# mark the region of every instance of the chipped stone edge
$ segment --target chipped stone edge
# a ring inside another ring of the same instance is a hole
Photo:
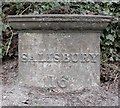
[[[42,15],[11,15],[7,17],[7,21],[14,29],[19,30],[102,30],[110,23],[113,18],[112,16],[93,15],[86,15],[70,14],[44,14]]]

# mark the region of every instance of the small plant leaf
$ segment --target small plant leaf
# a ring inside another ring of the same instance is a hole
[[[106,39],[108,39],[112,41],[113,42],[115,40],[113,35],[109,34],[110,35],[107,35]]]

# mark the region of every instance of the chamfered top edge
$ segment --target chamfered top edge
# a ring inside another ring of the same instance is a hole
[[[59,29],[57,30],[62,29],[86,29],[88,30],[93,29],[91,30],[96,29],[100,30],[105,28],[109,22],[112,22],[110,21],[114,18],[111,16],[95,15],[87,15],[71,14],[44,14],[40,15],[11,15],[7,17],[7,21],[13,28],[21,30],[19,29],[33,29],[31,30],[36,29],[34,30],[41,29]]]
[[[108,19],[112,19],[113,17],[112,16],[98,15],[86,15],[72,14],[43,14],[39,15],[8,15],[7,19],[8,18],[34,18],[32,17],[36,18],[40,18],[45,17],[52,18],[50,17],[54,18],[58,18],[61,17],[59,18],[63,17],[61,18],[70,17],[73,18],[71,17],[82,18],[99,18]]]

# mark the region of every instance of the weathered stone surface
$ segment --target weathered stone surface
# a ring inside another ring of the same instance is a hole
[[[105,28],[106,26],[106,24],[108,24],[112,18],[111,16],[92,15],[76,15],[78,14],[72,15],[64,15],[60,14],[54,15],[50,14],[48,15],[42,15],[30,16],[32,15],[10,16],[8,17],[8,21],[14,29],[21,30],[32,30],[30,29],[35,30],[94,30],[92,31],[97,30],[101,30]]]
[[[85,86],[89,86],[94,85],[99,82],[99,70],[100,72],[99,63],[100,65],[99,56],[99,42],[98,33],[81,33],[71,32],[73,33],[55,32],[54,30],[54,33],[50,31],[51,32],[45,33],[24,33],[20,34],[19,41],[19,56],[20,58],[19,71],[21,75],[22,81],[24,78],[25,83],[33,86],[48,87],[57,87],[64,88],[72,90],[80,88]]]
[[[100,80],[100,48],[99,33],[107,24],[111,19],[111,17],[95,16],[90,16],[70,15],[44,15],[40,16],[9,16],[9,21],[11,25],[19,31],[24,30],[26,30],[19,33],[19,79],[20,83],[25,84],[29,86],[33,86],[47,88],[51,88],[60,89],[63,91],[71,91],[78,90],[81,88],[98,85]]]

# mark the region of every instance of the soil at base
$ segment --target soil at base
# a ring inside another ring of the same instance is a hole
[[[46,89],[31,87],[21,86],[20,84],[16,84],[15,82],[17,78],[18,74],[18,63],[17,59],[11,59],[13,60],[8,60],[4,62],[3,63],[0,67],[0,69],[3,71],[0,71],[0,76],[2,79],[2,84],[0,87],[2,87],[2,106],[118,106],[118,80],[112,81],[111,83],[107,82],[101,83],[99,87],[95,88],[85,88],[79,91],[64,93],[60,93],[60,91],[58,90],[50,89]],[[105,69],[101,69],[102,71]]]

